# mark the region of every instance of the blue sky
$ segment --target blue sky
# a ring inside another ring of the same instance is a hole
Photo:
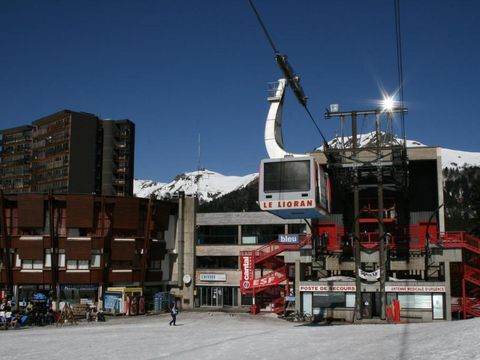
[[[243,175],[257,171],[259,160],[266,157],[263,134],[267,109],[267,84],[280,78],[272,52],[246,0],[131,0],[103,1],[81,0],[0,0],[0,128],[18,126],[63,109],[91,112],[105,118],[128,118],[136,123],[136,178],[170,181],[177,173],[196,170],[198,163],[198,138],[201,134],[200,166],[229,175]],[[392,93],[398,85],[397,76],[393,0],[342,0],[332,1],[256,0],[256,5],[280,51],[288,55],[309,98],[309,107],[327,138],[335,136],[339,129],[336,121],[323,119],[324,110],[330,103],[339,103],[342,110],[373,108],[373,101],[381,97],[381,88]],[[480,2],[475,0],[401,0],[405,96],[409,112],[406,118],[406,136],[427,144],[468,151],[480,151],[478,103],[480,78],[480,30],[477,23],[480,12]],[[320,136],[290,93],[286,99],[284,117],[284,138],[287,149],[293,152],[306,152],[321,144]]]

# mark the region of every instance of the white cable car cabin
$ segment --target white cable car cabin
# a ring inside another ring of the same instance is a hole
[[[312,156],[305,156],[303,157],[290,157],[279,159],[266,159],[261,161],[259,180],[259,200],[260,208],[284,219],[292,219],[319,218],[329,213],[329,184],[328,177]]]
[[[261,160],[259,179],[259,200],[260,208],[285,219],[292,219],[319,218],[329,213],[330,199],[330,187],[328,177],[322,167],[318,165],[313,157],[303,154],[294,154],[286,151],[283,144],[282,123],[282,112],[285,90],[287,86],[287,79],[279,79],[270,90],[268,99],[270,106],[266,121],[264,137],[266,149],[270,159]]]

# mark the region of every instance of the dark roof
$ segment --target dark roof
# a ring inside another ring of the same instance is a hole
[[[20,126],[12,128],[0,130],[0,134],[4,134],[20,132],[27,130],[31,130],[33,127],[30,125],[23,125],[21,126]]]
[[[90,113],[84,112],[78,112],[67,109],[65,109],[55,113],[45,116],[36,120],[31,123],[34,125],[39,125],[50,120],[54,118],[60,117],[69,114],[77,114],[90,117],[96,117],[96,115]]]

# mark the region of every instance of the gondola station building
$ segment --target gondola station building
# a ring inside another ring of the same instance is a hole
[[[398,321],[424,321],[447,320],[480,315],[476,293],[480,284],[480,269],[474,265],[480,254],[480,240],[464,232],[445,232],[444,217],[440,147],[413,147],[408,149],[408,198],[388,189],[384,189],[384,206],[380,211],[383,221],[383,237],[378,232],[378,191],[365,180],[358,200],[361,208],[356,224],[359,237],[355,236],[353,208],[350,204],[353,194],[346,194],[338,187],[331,186],[330,213],[317,221],[281,218],[266,212],[254,213],[213,213],[197,214],[196,275],[196,305],[206,307],[251,307],[253,313],[267,311],[282,314],[291,309],[309,313],[319,319],[325,318],[349,321],[393,321],[395,313]],[[310,154],[321,165],[326,163],[325,154],[321,151]]]

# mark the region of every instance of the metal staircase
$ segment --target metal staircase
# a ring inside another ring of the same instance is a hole
[[[299,235],[298,242],[292,243],[285,243],[275,240],[256,249],[251,251],[243,251],[239,253],[242,258],[247,258],[251,268],[247,269],[242,265],[242,279],[240,283],[240,288],[243,295],[250,295],[254,298],[251,313],[258,313],[261,308],[267,311],[273,312],[278,314],[283,312],[285,307],[285,302],[284,298],[288,293],[289,289],[288,282],[288,268],[283,259],[278,255],[285,251],[292,250],[298,250],[307,245],[311,245],[311,235]],[[244,274],[248,271],[251,272],[251,276]],[[261,273],[257,278],[257,272]]]
[[[480,300],[479,296],[480,292],[480,239],[477,238],[465,232],[448,232],[439,235],[438,244],[445,248],[460,248],[464,250],[462,255],[463,261],[462,284],[462,297],[458,299],[458,304],[452,307],[452,311],[459,311],[465,320],[469,316],[480,317]]]

